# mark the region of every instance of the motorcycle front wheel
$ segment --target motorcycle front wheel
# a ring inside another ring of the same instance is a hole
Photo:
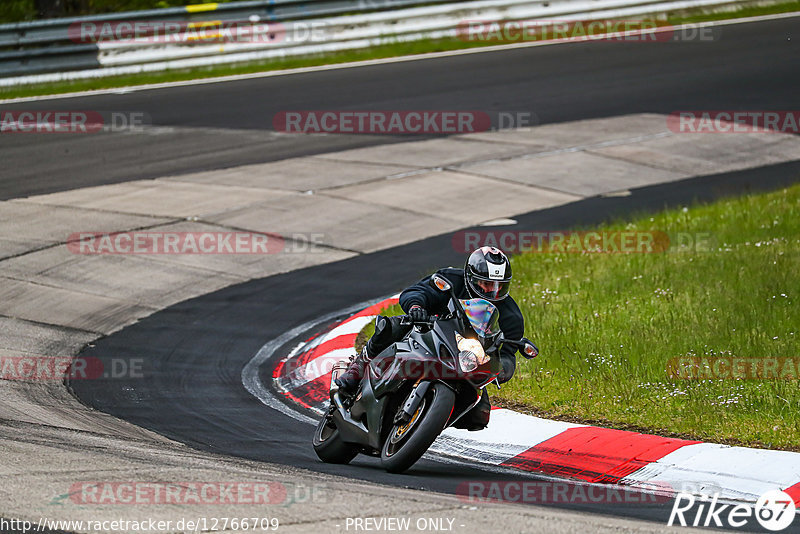
[[[317,426],[312,442],[315,451],[320,460],[327,463],[342,464],[348,464],[358,453],[358,449],[354,446],[342,441],[338,430],[334,424],[328,420],[328,417],[324,417]]]
[[[408,423],[394,425],[389,434],[383,446],[381,453],[381,464],[388,472],[400,473],[406,470],[418,460],[427,450],[444,428],[451,415],[455,402],[455,392],[442,383],[435,383],[428,390],[418,408]]]

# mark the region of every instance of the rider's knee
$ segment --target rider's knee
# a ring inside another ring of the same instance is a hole
[[[378,315],[375,321],[375,332],[368,342],[367,347],[368,355],[372,358],[384,350],[393,343],[402,339],[411,327],[401,325],[401,317],[390,317]]]

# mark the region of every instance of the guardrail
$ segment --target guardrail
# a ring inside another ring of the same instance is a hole
[[[98,67],[104,64],[97,58],[98,48],[94,43],[76,43],[69,30],[85,22],[113,24],[125,21],[174,22],[186,24],[211,20],[222,22],[236,20],[250,22],[296,20],[354,12],[367,13],[373,11],[398,8],[421,4],[420,0],[311,0],[253,0],[218,4],[200,4],[181,7],[115,13],[86,17],[75,17],[6,24],[0,24],[0,77],[5,76]],[[432,0],[427,3],[448,3],[456,0]]]
[[[175,8],[117,13],[93,17],[68,18],[0,25],[0,86],[57,81],[265,60],[290,56],[317,54],[368,47],[390,42],[457,36],[457,26],[467,20],[502,20],[619,18],[696,7],[741,4],[743,0],[480,0],[464,2],[449,0],[363,0],[356,2],[341,0],[257,0],[222,4],[204,4]]]

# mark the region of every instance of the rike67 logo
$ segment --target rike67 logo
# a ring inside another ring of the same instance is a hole
[[[667,525],[702,527],[741,528],[752,524],[753,517],[764,529],[771,531],[783,531],[793,523],[796,513],[796,508],[793,498],[785,492],[778,490],[772,490],[762,495],[753,506],[749,504],[722,504],[718,502],[719,495],[697,497],[691,494],[683,493],[677,494]]]

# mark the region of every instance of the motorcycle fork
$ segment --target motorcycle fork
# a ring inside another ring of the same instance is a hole
[[[422,379],[418,379],[414,385],[404,404],[401,409],[396,412],[393,420],[393,424],[398,425],[402,425],[407,423],[410,421],[430,387],[431,383],[430,381],[422,381]]]

